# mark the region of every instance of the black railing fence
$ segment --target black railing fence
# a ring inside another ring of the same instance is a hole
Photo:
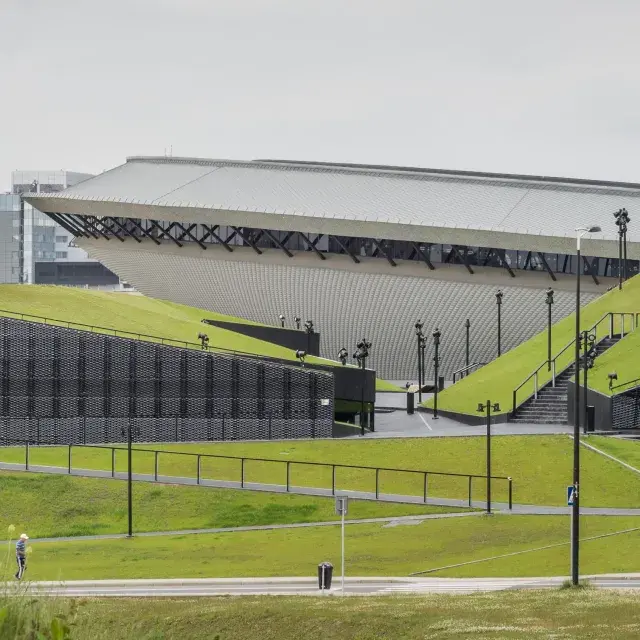
[[[138,478],[162,483],[177,477],[193,479],[198,486],[204,480],[227,482],[231,487],[248,488],[252,482],[282,487],[289,493],[297,486],[309,488],[324,489],[333,496],[338,491],[352,491],[369,495],[377,500],[381,499],[385,487],[387,495],[402,496],[397,492],[407,485],[407,479],[414,479],[408,484],[414,491],[410,497],[420,497],[424,503],[428,502],[429,488],[434,479],[439,482],[444,478],[452,478],[459,485],[447,488],[448,495],[462,484],[465,488],[464,499],[458,494],[457,500],[464,500],[469,507],[473,506],[473,480],[479,480],[483,488],[488,477],[483,475],[356,465],[337,463],[276,459],[132,447],[132,452],[136,454],[138,468],[133,470]],[[7,437],[0,439],[0,443],[10,446],[0,452],[0,461],[7,458],[16,459],[6,452],[24,447],[24,468],[29,471],[32,461],[33,448],[59,452],[68,474],[73,473],[73,451],[109,451],[109,463],[105,465],[96,464],[95,459],[90,461],[91,469],[106,471],[112,478],[119,477],[117,456],[119,451],[124,462],[123,471],[125,471],[128,448],[108,445],[85,444],[72,444],[57,446],[53,443],[37,443],[33,440]],[[505,483],[508,508],[513,509],[513,478],[491,475],[492,480]],[[337,476],[340,471],[356,474],[361,473],[367,474],[350,480],[359,488],[341,486]],[[308,482],[322,478],[312,471],[330,470],[330,482],[324,488]],[[274,481],[272,467],[266,473],[265,466],[278,465],[282,471],[278,476],[285,482]],[[218,472],[206,475],[202,468],[204,461],[215,461],[213,468]],[[254,478],[248,478],[249,466],[256,463],[260,466],[254,470]],[[171,473],[161,474],[161,462]],[[50,455],[47,459],[47,466],[54,466]],[[141,462],[141,456],[148,456],[147,462]],[[220,461],[228,463],[223,469]],[[420,490],[419,495],[415,490],[419,484]],[[293,469],[298,472],[292,477]]]

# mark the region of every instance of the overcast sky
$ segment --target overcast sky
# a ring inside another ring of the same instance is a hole
[[[9,188],[12,169],[66,169],[96,173],[122,163],[128,155],[162,155],[173,145],[173,155],[239,159],[274,158],[391,164],[639,181],[638,158],[640,147],[640,4],[635,0],[537,0],[533,2],[506,0],[117,0],[0,0],[0,77],[1,87],[0,190]]]

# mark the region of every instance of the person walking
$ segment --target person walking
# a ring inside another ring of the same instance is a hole
[[[18,570],[15,576],[16,579],[21,580],[26,569],[26,542],[29,538],[26,533],[22,533],[20,537],[16,544],[16,559],[18,567]]]

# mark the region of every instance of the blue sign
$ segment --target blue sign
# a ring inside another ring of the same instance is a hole
[[[568,506],[573,506],[574,504],[575,487],[573,486],[568,486],[567,489],[567,502]]]

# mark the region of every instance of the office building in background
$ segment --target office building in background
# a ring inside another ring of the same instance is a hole
[[[0,283],[58,284],[76,286],[96,286],[110,288],[119,288],[119,278],[96,260],[90,258],[85,251],[75,245],[74,238],[70,233],[24,200],[23,194],[43,194],[59,192],[93,176],[89,174],[66,171],[13,171],[11,193],[0,195]]]

